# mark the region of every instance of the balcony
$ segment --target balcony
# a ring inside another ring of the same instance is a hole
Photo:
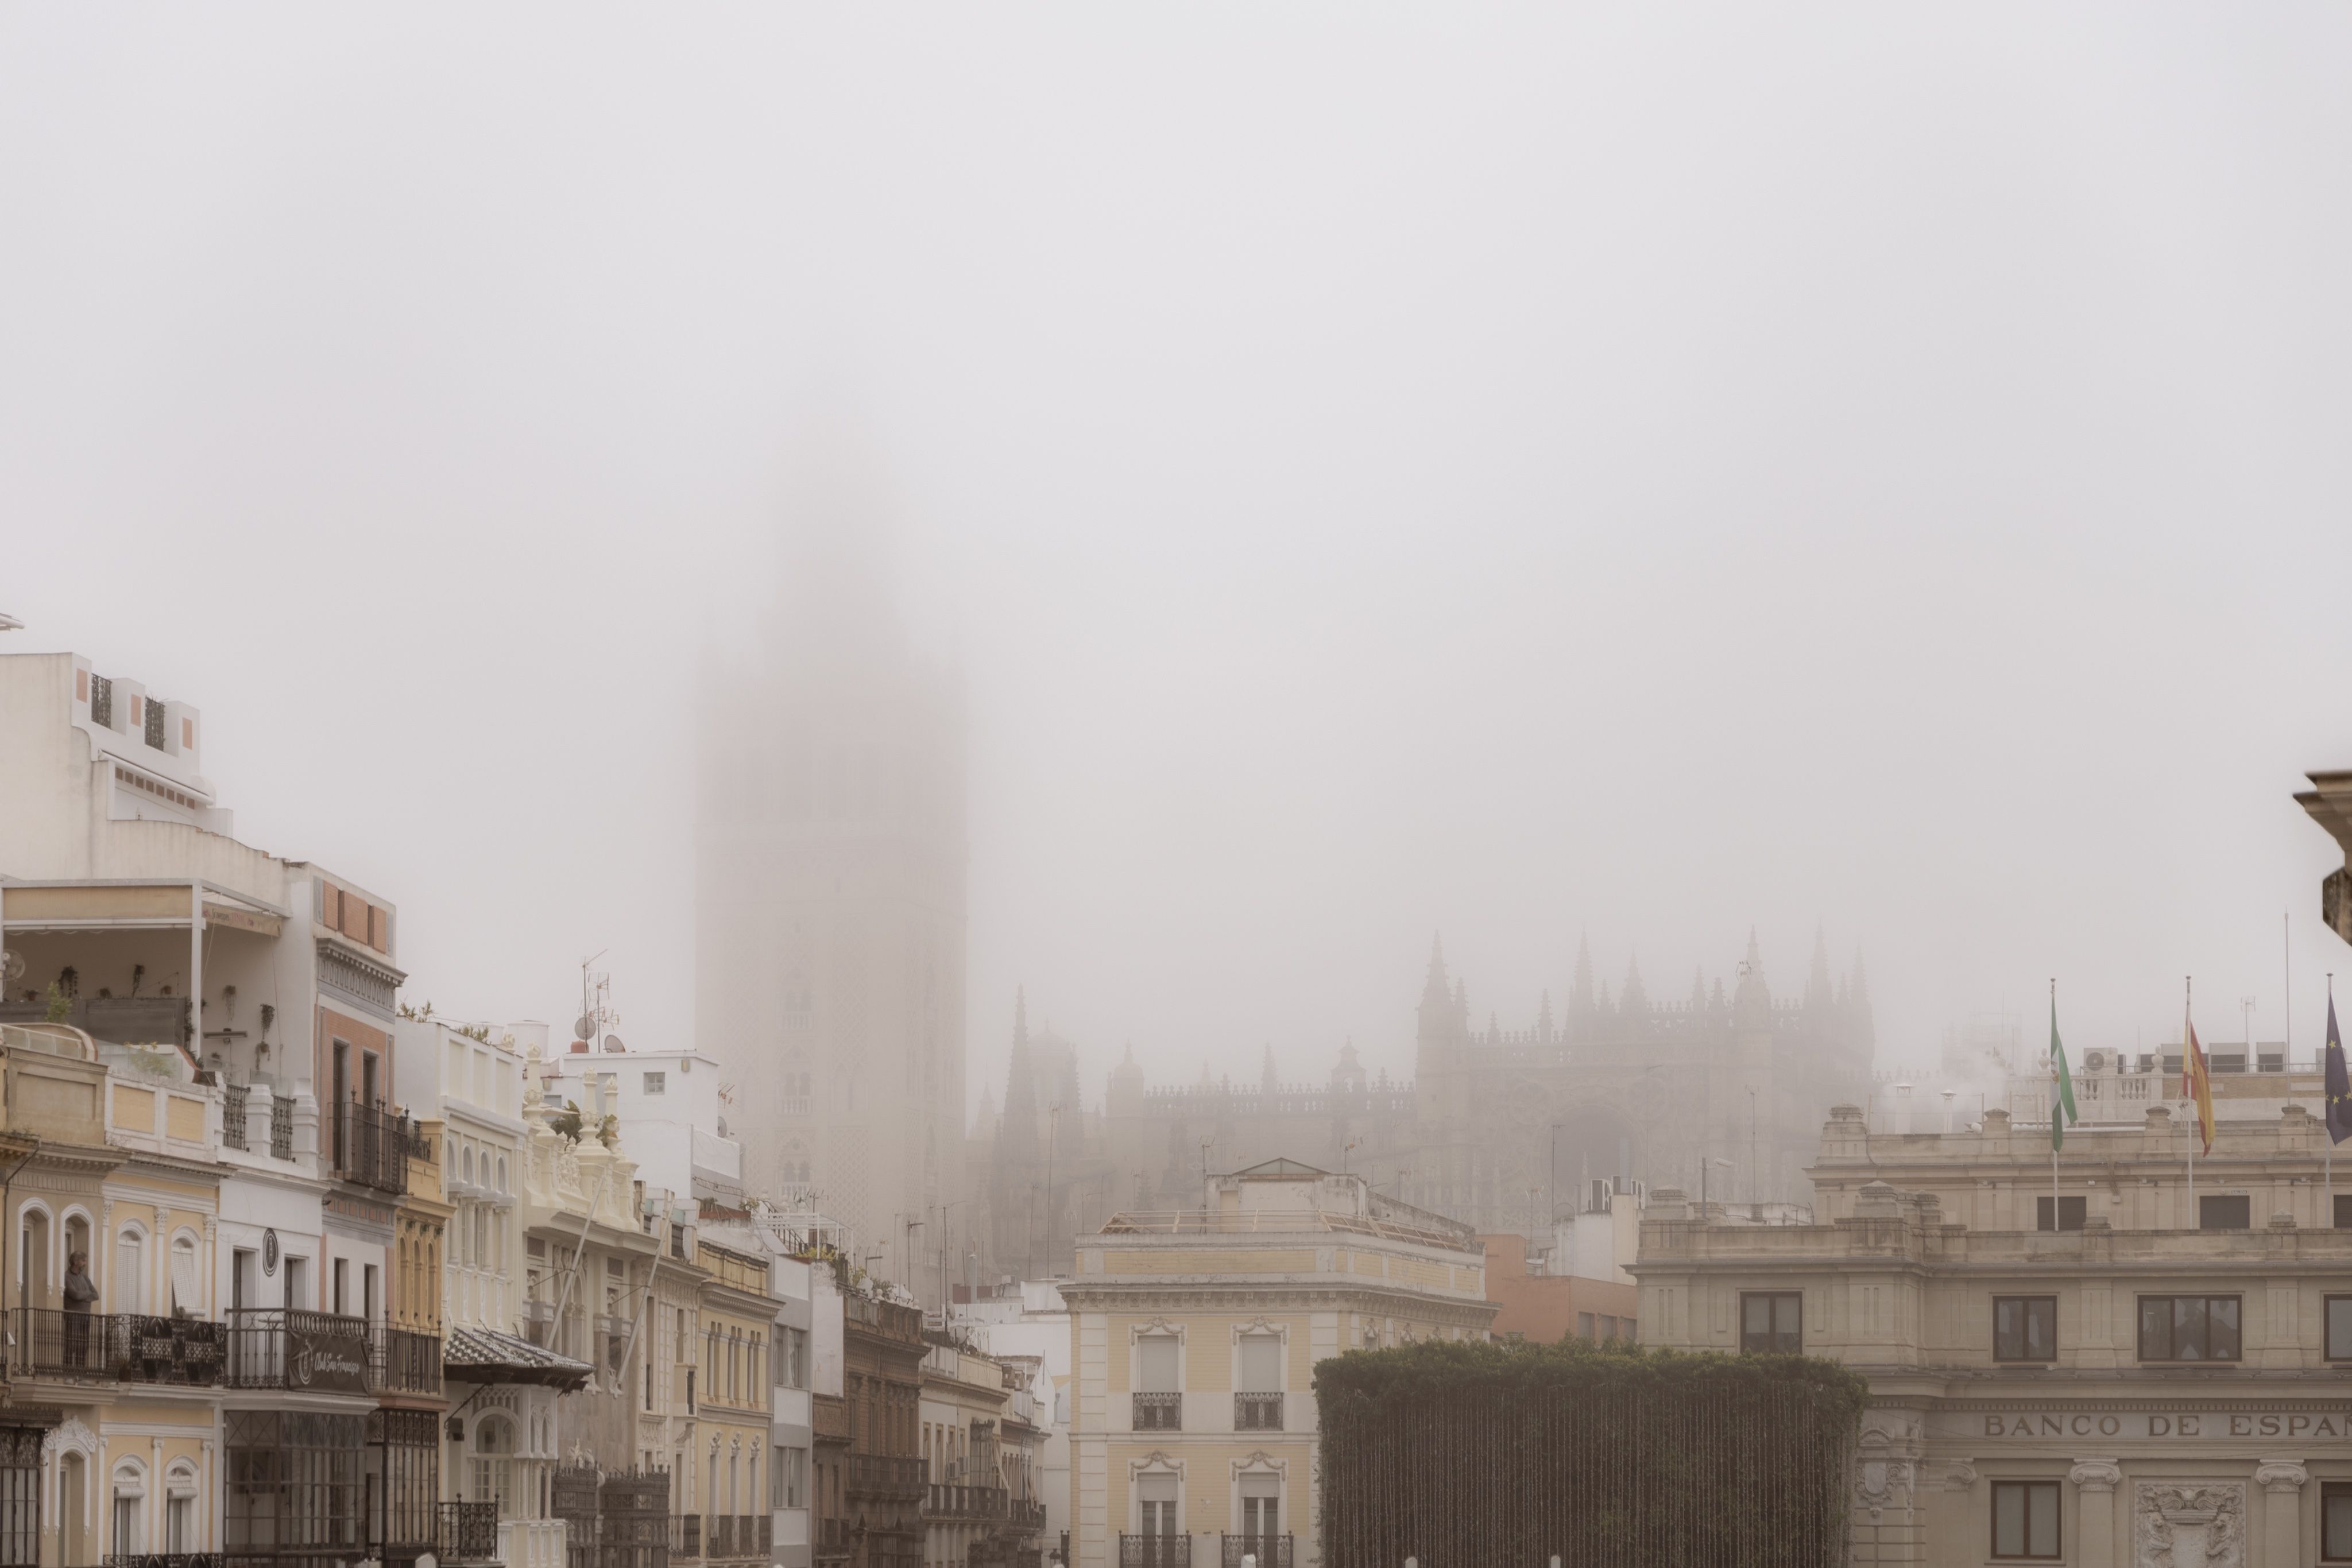
[[[228,1313],[226,1386],[246,1389],[280,1389],[364,1395],[370,1392],[372,1363],[369,1326],[362,1319],[294,1309],[234,1309]]]
[[[104,1568],[221,1568],[226,1560],[222,1554],[207,1552],[169,1552],[158,1553],[104,1554],[100,1560]]]
[[[1118,1568],[1191,1568],[1191,1536],[1182,1534],[1155,1535],[1123,1535],[1119,1537]]]
[[[850,1454],[847,1489],[850,1493],[919,1501],[926,1493],[922,1461],[915,1457]]]
[[[372,1385],[376,1392],[428,1396],[439,1396],[443,1387],[442,1360],[443,1342],[438,1336],[398,1329],[380,1323],[372,1325],[369,1335]]]
[[[851,1546],[848,1521],[837,1517],[814,1520],[813,1531],[814,1554],[820,1557],[846,1557]]]
[[[291,1160],[294,1155],[293,1134],[293,1121],[295,1103],[293,1097],[272,1095],[269,1155],[276,1159]]]
[[[244,1151],[248,1149],[247,1124],[247,1103],[251,1086],[230,1083],[222,1086],[223,1120],[222,1124],[222,1142],[226,1146]]]
[[[772,1516],[741,1516],[710,1515],[706,1522],[704,1558],[709,1561],[764,1558],[772,1550]]]
[[[1132,1428],[1138,1431],[1181,1430],[1181,1395],[1178,1393],[1139,1393],[1132,1394]]]
[[[1244,1568],[1244,1559],[1250,1560],[1250,1568],[1293,1568],[1293,1542],[1290,1535],[1224,1534],[1222,1539],[1222,1568]]]
[[[500,1546],[497,1503],[493,1502],[443,1501],[437,1504],[436,1550],[441,1563],[491,1563],[499,1561]]]
[[[414,1138],[405,1118],[381,1107],[347,1101],[335,1105],[332,1144],[333,1174],[340,1179],[397,1197],[407,1191],[407,1157]]]
[[[1235,1393],[1234,1397],[1234,1430],[1239,1431],[1280,1431],[1284,1429],[1282,1393]]]
[[[1014,1532],[1028,1533],[1041,1533],[1046,1526],[1046,1507],[1041,1500],[1012,1500],[1008,1508],[1008,1521]]]
[[[214,1386],[222,1381],[226,1331],[224,1324],[201,1320],[129,1314],[72,1313],[55,1309],[20,1308],[10,1313],[14,1329],[7,1353],[9,1372],[13,1376],[84,1379],[181,1386]]]
[[[1003,1487],[950,1483],[928,1486],[922,1512],[927,1519],[948,1521],[1001,1521],[1007,1517],[1009,1496]]]
[[[698,1560],[703,1555],[702,1516],[690,1514],[670,1517],[668,1546],[670,1556],[675,1559]]]

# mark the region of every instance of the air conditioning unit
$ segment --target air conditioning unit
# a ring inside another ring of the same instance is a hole
[[[2105,1050],[2094,1048],[2085,1051],[2084,1057],[2084,1065],[2086,1071],[2100,1072],[2110,1071],[2113,1065],[2113,1054]]]

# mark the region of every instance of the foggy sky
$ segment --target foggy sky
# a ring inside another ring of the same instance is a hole
[[[408,998],[467,1017],[569,1019],[581,958],[604,948],[633,1043],[680,1044],[691,1030],[690,716],[699,661],[753,646],[793,500],[783,455],[812,419],[841,420],[886,467],[908,623],[966,684],[972,748],[970,1020],[973,1082],[1000,1082],[1014,987],[1101,1071],[1130,1039],[1160,1079],[1216,1070],[1320,1077],[1343,1038],[1401,1073],[1432,932],[1467,978],[1474,1015],[1523,1026],[1587,933],[1612,990],[1635,955],[1654,997],[1728,974],[1754,925],[1779,991],[1800,988],[1816,925],[1869,963],[1883,1066],[1927,1063],[1949,1022],[2007,1003],[2035,1039],[2052,975],[2073,1047],[2166,1038],[2193,971],[2207,1039],[2236,1039],[2242,995],[2275,1039],[2291,914],[2298,1055],[2316,1040],[2323,971],[2352,959],[2316,923],[2332,845],[2288,800],[2305,768],[2352,766],[2347,496],[2352,16],[2335,7],[1816,7],[1563,15],[1459,7],[142,8],[0,5],[0,607],[28,622],[0,651],[73,648],[206,714],[206,768],[250,841],[329,864],[399,902]]]

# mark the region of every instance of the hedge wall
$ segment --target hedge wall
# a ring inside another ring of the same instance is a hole
[[[1831,1568],[1846,1561],[1846,1510],[1864,1380],[1836,1364],[1795,1356],[1690,1354],[1571,1341],[1548,1347],[1433,1342],[1392,1350],[1351,1352],[1322,1362],[1314,1372],[1320,1427],[1324,1559],[1329,1568],[1400,1568],[1411,1554],[1422,1568],[1543,1568],[1557,1554],[1564,1568]]]

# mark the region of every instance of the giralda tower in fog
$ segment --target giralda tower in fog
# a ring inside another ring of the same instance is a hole
[[[937,1271],[912,1264],[939,1247],[940,1206],[963,1192],[966,868],[961,706],[954,680],[916,654],[896,609],[869,498],[847,484],[804,493],[761,653],[743,664],[714,660],[703,684],[697,829],[698,1042],[726,1064],[751,1191],[793,1207],[808,1202],[854,1228],[860,1253],[886,1253],[877,1270],[934,1293]]]

